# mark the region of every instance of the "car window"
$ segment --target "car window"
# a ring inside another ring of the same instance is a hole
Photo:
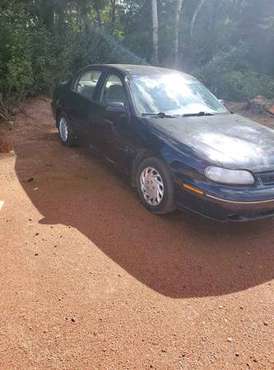
[[[162,112],[173,115],[194,114],[198,114],[201,112],[212,114],[227,113],[226,109],[220,101],[201,83],[195,79],[188,79],[182,74],[177,72],[164,74],[148,76],[136,76],[132,78],[130,86],[131,88],[133,101],[135,105],[136,109],[139,114],[149,113],[150,114],[155,114]]]
[[[104,86],[101,97],[101,102],[105,105],[107,105],[113,103],[121,102],[125,104],[126,104],[126,92],[122,82],[120,78],[116,75],[109,75],[106,80]]]
[[[88,71],[87,71],[78,79],[74,88],[75,92],[82,96],[83,96],[91,100],[93,99],[96,87],[102,73],[101,71],[94,70],[90,70]]]

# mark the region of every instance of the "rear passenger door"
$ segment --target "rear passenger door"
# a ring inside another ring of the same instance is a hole
[[[80,74],[73,83],[71,89],[70,97],[67,101],[68,106],[67,106],[66,110],[70,118],[75,131],[78,137],[88,145],[92,144],[93,137],[94,123],[94,118],[97,114],[98,107],[98,103],[96,101],[96,93],[100,84],[103,74],[103,72],[97,69],[87,69]]]

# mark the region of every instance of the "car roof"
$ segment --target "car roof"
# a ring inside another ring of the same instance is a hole
[[[146,76],[176,73],[176,72],[181,74],[186,80],[195,80],[195,78],[194,77],[190,75],[177,70],[166,68],[156,66],[146,65],[121,64],[102,64],[100,65],[91,65],[88,67],[93,67],[109,69],[113,69],[122,73],[125,75],[134,76]]]

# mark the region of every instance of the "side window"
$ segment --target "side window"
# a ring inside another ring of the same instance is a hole
[[[113,103],[122,103],[126,104],[127,100],[126,96],[126,92],[122,82],[120,78],[116,75],[109,75],[106,80],[105,83],[102,93],[101,98],[101,102],[105,105],[107,105]]]
[[[80,95],[92,100],[94,95],[95,89],[102,73],[102,72],[94,70],[89,70],[91,71],[87,71],[82,75],[80,77],[77,81],[74,87],[74,91]]]

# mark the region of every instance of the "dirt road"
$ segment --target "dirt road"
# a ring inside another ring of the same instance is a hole
[[[15,154],[0,154],[0,313],[0,370],[67,369],[75,370],[174,369],[274,369],[274,220],[228,225],[215,223],[187,214],[178,213],[167,217],[152,216],[141,206],[128,184],[103,163],[81,148],[69,149],[59,144],[48,101],[36,99],[29,102],[25,107],[26,114],[19,113],[14,130],[5,133],[14,146]]]

